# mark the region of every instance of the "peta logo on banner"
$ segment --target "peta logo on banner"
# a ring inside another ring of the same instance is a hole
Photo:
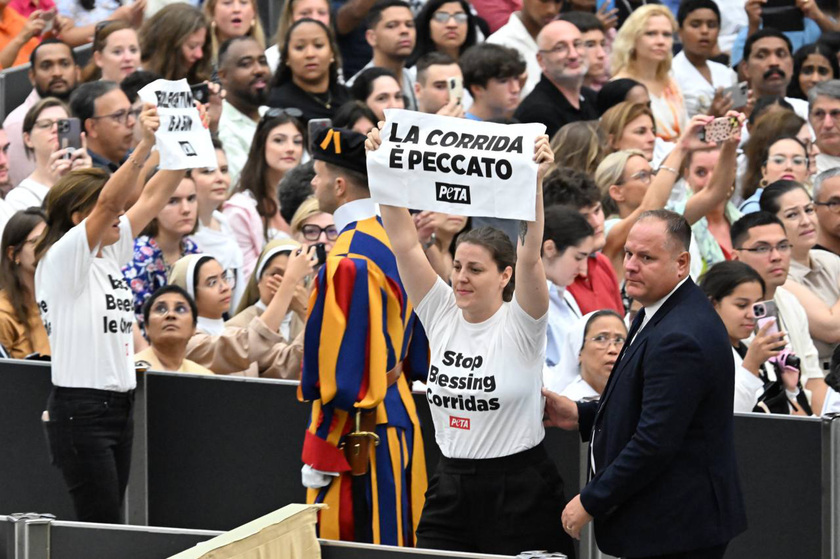
[[[469,204],[471,203],[469,186],[450,184],[440,182],[436,182],[436,201],[463,204]]]
[[[466,430],[470,430],[470,418],[461,418],[453,416],[450,416],[450,427],[460,429]]]

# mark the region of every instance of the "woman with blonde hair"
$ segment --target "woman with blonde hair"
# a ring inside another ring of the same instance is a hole
[[[654,116],[650,108],[645,104],[626,102],[622,102],[607,110],[601,118],[598,124],[600,130],[604,136],[608,154],[620,150],[636,149],[642,151],[649,162],[653,160],[656,144],[656,126]]]
[[[648,89],[658,137],[665,141],[674,142],[681,136],[688,122],[684,101],[679,85],[670,76],[672,60],[673,37],[678,28],[676,20],[667,7],[656,4],[650,4],[641,7],[633,12],[620,29],[613,44],[611,63],[613,70],[613,79],[630,78],[642,83]]]
[[[339,233],[335,225],[333,215],[320,210],[318,201],[313,195],[301,203],[294,214],[290,226],[291,236],[298,242],[309,247],[317,243],[324,243],[326,252],[332,250],[334,242],[337,238]]]
[[[209,22],[201,10],[188,4],[179,2],[165,6],[153,16],[145,21],[139,32],[142,56],[142,65],[144,70],[156,73],[168,80],[176,80],[184,78],[191,84],[196,84],[210,78],[212,72],[211,35]]]
[[[251,36],[259,43],[261,47],[265,49],[265,34],[259,18],[257,7],[254,0],[207,0],[203,5],[203,10],[210,23],[210,33],[212,60],[216,62],[219,47],[223,42],[234,37]]]
[[[605,136],[595,121],[579,121],[564,125],[553,137],[550,144],[551,148],[554,153],[555,168],[560,167],[570,168],[592,176],[603,158],[607,153]]]

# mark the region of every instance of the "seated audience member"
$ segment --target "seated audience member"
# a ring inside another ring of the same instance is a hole
[[[361,101],[354,100],[346,103],[341,106],[332,120],[333,126],[352,130],[359,133],[366,134],[374,127],[378,121],[377,117],[367,104]]]
[[[821,43],[814,43],[798,48],[793,57],[793,75],[787,90],[787,95],[794,98],[807,100],[809,91],[817,84],[840,78],[840,69],[837,58],[831,50]]]
[[[612,80],[603,85],[597,94],[597,110],[599,117],[615,105],[626,101],[646,105],[650,110],[650,97],[645,85],[633,79],[627,78],[621,78]]]
[[[93,56],[82,72],[82,81],[86,82],[101,79],[120,83],[139,68],[141,60],[141,53],[137,31],[127,22],[123,20],[115,20],[97,28],[93,42]]]
[[[732,225],[731,232],[735,260],[743,261],[757,272],[765,282],[764,298],[775,302],[779,317],[779,330],[785,333],[787,347],[801,359],[802,384],[812,395],[811,406],[819,415],[822,409],[826,391],[824,376],[819,363],[818,352],[810,336],[807,313],[794,295],[784,287],[789,272],[791,246],[782,223],[774,214],[758,211],[744,216]]]
[[[631,78],[645,85],[649,93],[652,111],[656,126],[657,136],[666,142],[676,142],[684,133],[689,123],[680,86],[671,74],[673,36],[677,31],[677,23],[670,11],[661,5],[649,4],[636,9],[619,30],[614,41],[611,59],[611,68],[614,78]]]
[[[41,318],[35,296],[34,281],[36,263],[34,253],[35,243],[41,235],[45,227],[45,215],[40,209],[30,208],[14,214],[3,229],[0,258],[0,330],[0,343],[9,353],[11,358],[22,359],[31,354],[50,355],[50,347],[46,330]]]
[[[267,100],[271,72],[259,44],[250,37],[228,40],[220,46],[218,57],[219,77],[226,94],[222,104],[222,113],[219,123],[219,137],[224,139],[226,152],[231,179],[235,185],[240,173],[245,164],[260,119],[267,109],[264,105]]]
[[[793,49],[789,40],[784,34],[777,30],[770,28],[764,28],[750,35],[743,48],[744,58],[742,66],[753,96],[759,98],[768,95],[785,96],[793,74],[793,66],[792,57]],[[784,98],[801,118],[808,118],[808,104],[803,100],[790,97]]]
[[[416,77],[414,88],[419,112],[448,116],[461,117],[465,116],[463,100],[451,98],[447,84],[452,77],[462,81],[463,76],[460,66],[448,55],[436,51],[428,54],[419,59],[415,67]],[[468,91],[463,97],[467,97]]]
[[[22,131],[27,157],[35,160],[36,164],[34,171],[7,194],[6,201],[16,210],[22,210],[31,206],[40,207],[49,190],[63,175],[74,169],[91,167],[91,158],[84,148],[60,148],[57,136],[57,121],[69,118],[66,104],[55,98],[48,97],[40,100],[29,110],[23,122]]]
[[[312,118],[332,118],[339,107],[351,98],[347,88],[338,81],[338,48],[331,29],[319,21],[308,19],[301,19],[291,25],[285,38],[280,61],[271,83],[267,104],[277,108],[294,107],[302,111],[302,119],[305,125]]]
[[[293,216],[291,226],[292,237],[307,249],[318,243],[324,243],[327,254],[331,251],[339,233],[334,222],[333,215],[320,210],[318,200],[312,195],[299,205]]]
[[[773,140],[769,141],[765,144],[766,148],[761,151],[759,159],[761,163],[760,171],[761,173],[757,188],[740,206],[739,210],[745,214],[760,210],[759,201],[766,186],[780,180],[789,180],[803,183],[809,178],[809,168],[807,148],[796,136],[778,136]],[[749,186],[745,184],[745,194]]]
[[[97,81],[82,84],[71,94],[70,105],[72,114],[80,120],[86,139],[88,152],[92,160],[93,167],[101,168],[111,173],[115,172],[128,157],[134,139],[133,128],[139,113],[139,109],[133,109],[127,97],[114,81]]]
[[[225,323],[225,327],[248,327],[255,317],[259,317],[267,310],[285,275],[290,255],[301,248],[301,244],[291,239],[282,239],[269,242],[263,250],[254,272],[248,282],[243,298],[236,310],[236,314]],[[305,323],[309,297],[309,288],[301,282],[297,284],[286,314],[282,319],[279,333],[287,340],[294,340],[302,333]]]
[[[617,151],[634,149],[642,152],[648,161],[653,161],[657,142],[656,129],[653,114],[647,104],[622,102],[608,109],[602,116],[599,122],[599,127],[605,137],[605,141],[608,153]]]
[[[466,0],[428,0],[415,18],[416,40],[414,51],[406,62],[407,67],[413,67],[421,57],[435,51],[445,53],[457,62],[465,51],[477,43],[478,39],[478,30],[477,19]]]
[[[829,252],[814,248],[818,239],[819,225],[814,204],[806,189],[799,183],[789,180],[779,180],[765,188],[760,201],[761,210],[776,215],[784,225],[791,248],[791,254],[788,280],[785,284],[786,289],[795,295],[807,312],[811,336],[818,351],[820,364],[824,373],[828,371],[832,353],[840,340],[840,274],[840,257]]]
[[[591,176],[581,172],[563,168],[557,168],[549,173],[544,180],[543,191],[544,206],[548,208],[556,204],[567,206],[574,209],[584,217],[593,229],[593,250],[589,255],[585,273],[579,273],[568,289],[583,315],[600,309],[612,309],[623,316],[624,308],[616,273],[610,261],[601,251],[605,245],[604,216],[600,193]]]
[[[183,287],[195,300],[198,310],[197,329],[187,345],[186,357],[206,367],[217,374],[241,373],[246,376],[299,379],[303,353],[302,334],[290,342],[281,335],[280,328],[290,306],[297,286],[312,269],[308,254],[301,252],[290,256],[282,281],[264,312],[245,327],[226,327],[224,321],[225,314],[229,313],[233,278],[213,257],[199,254],[186,256],[177,262],[170,274],[169,283]]]
[[[154,72],[169,80],[185,79],[191,84],[197,84],[210,78],[212,73],[211,30],[206,17],[198,7],[177,1],[166,6],[145,21],[139,33],[142,56],[142,66],[144,70]]]
[[[389,70],[394,76],[401,89],[405,102],[405,108],[417,110],[416,100],[414,96],[414,83],[410,72],[405,70],[406,61],[413,51],[416,43],[416,34],[414,18],[409,4],[403,0],[378,0],[367,14],[367,29],[365,36],[367,43],[371,46],[373,54],[371,61],[346,83],[351,88],[361,73],[370,68],[376,67]]]
[[[521,56],[526,64],[527,74],[527,79],[522,88],[521,96],[526,97],[539,82],[541,71],[537,58],[539,48],[536,41],[538,35],[544,26],[556,18],[563,6],[563,2],[556,0],[524,0],[521,4],[521,9],[510,14],[506,24],[489,36],[486,42],[503,46],[516,50]]]
[[[229,39],[248,36],[254,38],[264,49],[266,45],[265,34],[259,17],[257,4],[255,0],[236,1],[232,2],[215,0],[208,0],[202,3],[202,8],[207,19],[210,23],[211,50],[208,54],[215,63],[220,45]]]
[[[195,303],[185,290],[175,285],[166,285],[153,292],[143,306],[143,321],[146,326],[146,334],[149,340],[149,347],[135,354],[134,359],[136,367],[160,371],[205,374],[214,374],[210,370],[186,358],[187,345],[195,332],[197,321],[197,308]]]
[[[491,43],[481,43],[466,50],[459,61],[463,74],[463,85],[473,98],[473,102],[465,114],[467,119],[482,121],[502,121],[509,120],[520,103],[520,75],[525,72],[526,66],[520,54],[514,49]]]
[[[217,165],[213,168],[200,168],[191,170],[190,175],[195,183],[197,202],[197,228],[191,237],[203,253],[214,257],[226,270],[230,270],[235,276],[235,286],[233,290],[231,307],[236,308],[242,295],[246,281],[243,269],[244,257],[235,237],[234,232],[227,218],[220,210],[227,197],[231,182],[225,152],[220,141],[214,136],[212,140],[215,150]]]
[[[313,162],[311,159],[307,162],[299,165],[286,173],[278,186],[278,199],[280,206],[280,214],[286,222],[291,224],[293,220],[294,215],[301,204],[314,194],[311,182],[315,175]]]
[[[280,58],[280,48],[284,41],[287,32],[292,23],[304,18],[314,19],[333,29],[331,13],[331,5],[329,0],[291,0],[283,2],[282,10],[275,35],[272,40],[273,44],[265,52],[268,64],[272,72],[276,72]]]
[[[462,216],[437,212],[424,211],[414,215],[414,223],[417,230],[418,238],[427,258],[435,271],[445,282],[450,283],[452,273],[455,243],[458,235],[470,229],[469,218]]]
[[[223,212],[228,218],[244,257],[243,268],[245,277],[250,276],[260,252],[266,241],[289,236],[289,226],[279,212],[277,188],[284,174],[299,164],[304,153],[305,137],[305,128],[292,109],[286,110],[272,109],[264,114],[256,129],[249,153],[234,193],[223,205]]]
[[[584,77],[583,85],[595,91],[599,91],[610,78],[607,41],[606,34],[606,27],[595,14],[582,11],[565,12],[559,19],[570,22],[578,28],[582,35],[583,44],[586,52],[587,71]]]
[[[544,386],[554,392],[561,392],[573,381],[577,369],[576,357],[567,351],[568,338],[573,332],[575,323],[582,315],[574,297],[567,289],[580,275],[586,277],[589,255],[594,252],[594,230],[584,217],[572,208],[564,206],[552,206],[545,209],[545,224],[541,254],[541,258],[548,285],[549,303],[546,352],[543,379]]]
[[[804,13],[804,29],[800,31],[785,31],[784,36],[785,40],[789,43],[791,52],[805,45],[818,41],[823,32],[834,32],[839,31],[836,22],[824,14],[817,3],[801,2],[803,3],[794,5]],[[731,65],[735,68],[742,60],[742,52],[744,60],[748,58],[747,47],[751,38],[757,33],[768,30],[762,23],[763,2],[759,0],[746,1],[745,9],[748,19],[748,25],[740,29],[733,43],[731,54]]]
[[[773,333],[769,331],[775,324],[767,323],[755,333],[756,321],[753,305],[765,300],[765,283],[761,276],[752,268],[743,262],[729,261],[715,264],[702,276],[699,284],[718,313],[727,330],[732,345],[735,371],[734,413],[752,412],[763,389],[767,375],[765,362],[780,353],[779,346],[784,343],[784,332]],[[751,337],[749,345],[743,342]]]
[[[816,212],[819,223],[817,239],[817,243],[813,248],[825,250],[840,256],[840,168],[833,168],[818,174],[814,181],[813,196]]]
[[[682,51],[674,57],[672,64],[673,74],[682,91],[688,117],[698,114],[707,114],[722,118],[733,107],[732,97],[724,94],[723,90],[738,83],[737,76],[731,68],[710,60],[716,51],[721,18],[718,6],[713,0],[685,0],[680,5],[677,16],[680,37],[683,47]]]
[[[143,306],[151,294],[167,284],[167,276],[173,265],[185,255],[201,252],[190,235],[195,231],[197,215],[196,184],[191,176],[185,176],[169,198],[165,206],[134,240],[133,257],[123,268],[122,272],[133,294],[135,318],[141,331],[145,329]]]
[[[545,26],[540,32],[537,38],[537,43],[540,49],[537,56],[542,73],[540,80],[529,95],[523,99],[513,117],[521,122],[537,122],[547,125],[546,133],[551,137],[566,123],[584,120],[593,120],[597,118],[596,101],[596,92],[582,86],[586,71],[586,56],[580,31],[571,23],[564,21],[553,21]]]
[[[809,108],[808,118],[816,137],[816,144],[819,149],[817,158],[816,172],[821,173],[832,168],[840,167],[840,80],[832,80],[815,85],[808,94]]]
[[[55,97],[67,103],[79,80],[79,70],[75,60],[75,54],[70,46],[56,39],[45,39],[33,51],[30,57],[29,81],[32,86],[32,90],[23,102],[8,113],[3,123],[3,128],[8,136],[10,144],[8,157],[15,162],[14,168],[10,170],[10,180],[15,186],[33,172],[35,167],[35,162],[27,158],[22,136],[22,126],[23,120],[28,111],[36,102],[45,97]]]
[[[5,131],[0,127],[0,235],[2,234],[2,230],[9,218],[14,214],[14,210],[3,197],[11,190],[13,186],[9,180],[8,152],[9,144]]]
[[[621,316],[611,310],[600,310],[577,318],[565,349],[575,358],[575,378],[559,394],[575,401],[591,401],[599,399],[605,388],[609,377],[626,339],[627,329]]]
[[[378,67],[372,67],[361,71],[357,76],[350,90],[351,95],[355,100],[364,102],[369,109],[374,113],[377,122],[385,119],[384,110],[390,108],[405,109],[405,101],[402,89],[396,76],[389,69]]]
[[[598,166],[607,152],[606,147],[606,138],[602,130],[595,121],[578,121],[563,126],[551,140],[551,146],[554,153],[555,168],[567,168],[593,175]]]

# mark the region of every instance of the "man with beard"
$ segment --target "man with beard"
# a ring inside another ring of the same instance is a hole
[[[256,40],[249,36],[243,36],[228,40],[220,46],[218,58],[218,74],[226,94],[219,123],[219,136],[224,143],[232,184],[236,184],[240,173],[246,162],[254,134],[260,119],[267,109],[264,105],[267,97],[271,72],[262,48]]]
[[[582,86],[583,80],[587,72],[586,55],[581,33],[573,24],[565,21],[553,21],[542,29],[537,37],[538,52],[537,57],[543,75],[533,90],[521,103],[513,117],[523,123],[537,122],[545,124],[547,128],[546,132],[551,138],[564,124],[584,120],[594,120],[598,118],[595,92]]]
[[[74,91],[70,99],[70,107],[73,115],[79,119],[86,136],[88,152],[92,160],[93,167],[101,168],[111,173],[115,172],[126,159],[133,143],[133,127],[139,115],[139,109],[132,109],[129,99],[114,81],[101,80],[82,84]]]
[[[784,97],[793,74],[792,46],[790,40],[780,31],[770,28],[764,28],[750,36],[745,43],[743,54],[744,73],[746,74],[754,98],[758,99],[764,96],[780,96]],[[785,97],[785,99],[799,116],[808,121],[808,103],[801,99]]]
[[[58,39],[46,39],[35,48],[30,57],[31,66],[28,75],[33,89],[24,102],[7,115],[3,125],[10,142],[8,152],[9,158],[15,160],[16,164],[7,178],[15,186],[34,171],[35,161],[27,157],[22,137],[22,122],[29,109],[43,97],[51,96],[67,102],[79,79],[79,71],[72,48]]]

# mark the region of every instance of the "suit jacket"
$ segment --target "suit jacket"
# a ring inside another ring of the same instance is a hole
[[[579,403],[580,427],[584,441],[594,436],[591,449],[596,472],[581,493],[581,504],[594,518],[595,537],[600,550],[615,556],[654,556],[706,548],[725,543],[746,529],[746,519],[736,464],[733,434],[734,364],[726,328],[700,289],[689,279],[671,295],[629,345],[625,344],[599,402]]]

